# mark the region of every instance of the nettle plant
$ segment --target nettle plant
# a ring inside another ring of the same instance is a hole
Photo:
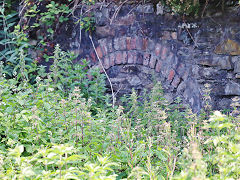
[[[4,67],[3,70],[6,76],[10,78],[13,77],[14,73],[16,74],[20,72],[20,68],[23,67],[22,64],[23,63],[25,64],[24,68],[28,69],[28,73],[24,72],[26,77],[27,76],[34,76],[34,74],[36,70],[36,66],[35,62],[31,59],[28,50],[30,47],[30,43],[29,45],[27,35],[24,31],[24,29],[21,29],[19,25],[16,25],[18,19],[17,17],[17,13],[13,12],[15,13],[6,14],[5,10],[4,5],[3,5],[0,12],[0,24],[3,28],[4,29],[0,31],[0,46],[2,46],[2,50],[0,52],[0,59],[3,63]]]
[[[192,14],[196,15],[198,13],[200,5],[199,2],[199,0],[183,0],[185,1],[181,0],[167,0],[165,1],[166,5],[167,5],[176,13],[188,15]]]

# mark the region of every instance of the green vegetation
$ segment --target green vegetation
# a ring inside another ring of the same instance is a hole
[[[160,84],[156,84],[149,96],[145,95],[142,103],[138,102],[138,97],[134,91],[131,96],[122,100],[126,105],[112,108],[108,97],[104,95],[104,79],[97,70],[91,73],[93,79],[89,80],[85,70],[86,64],[71,66],[69,53],[63,52],[57,45],[53,57],[54,63],[51,67],[50,73],[46,74],[43,70],[39,71],[35,84],[30,84],[26,75],[27,69],[23,64],[17,74],[12,78],[6,80],[3,70],[3,64],[1,64],[0,77],[0,138],[1,142],[0,149],[0,178],[5,179],[136,179],[240,179],[240,173],[239,168],[240,164],[239,150],[240,146],[240,136],[239,117],[226,116],[219,112],[215,112],[208,118],[204,112],[200,115],[193,114],[190,110],[180,111],[180,104],[170,105],[164,100]]]
[[[87,61],[82,59],[82,64],[73,64],[74,55],[61,49],[59,45],[54,46],[53,51],[43,57],[48,61],[53,62],[47,74],[45,67],[38,65],[38,59],[33,59],[29,49],[34,47],[29,41],[27,32],[29,28],[51,27],[45,32],[49,34],[48,39],[43,38],[40,44],[46,44],[53,36],[58,27],[55,20],[62,22],[66,21],[70,8],[49,0],[46,12],[39,13],[37,7],[33,5],[25,15],[35,19],[39,14],[44,18],[31,24],[18,23],[17,13],[10,10],[12,6],[1,6],[0,23],[1,28],[0,35],[1,55],[0,72],[0,179],[7,179],[134,179],[240,179],[240,130],[238,106],[233,104],[234,118],[231,114],[225,115],[218,111],[212,113],[208,102],[209,90],[206,90],[205,101],[206,111],[198,115],[192,113],[190,109],[182,110],[180,100],[176,101],[175,105],[170,105],[163,97],[163,92],[160,84],[157,82],[151,93],[147,93],[142,97],[138,97],[134,89],[131,96],[122,98],[123,105],[113,108],[110,103],[112,98],[106,94],[105,77],[96,69],[89,71]],[[84,20],[88,27],[88,18]],[[174,6],[179,1],[172,1]]]

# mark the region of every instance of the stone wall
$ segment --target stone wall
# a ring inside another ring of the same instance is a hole
[[[114,86],[114,90],[119,96],[130,93],[133,87],[141,95],[144,88],[151,89],[155,81],[161,81],[167,99],[171,102],[177,97],[181,98],[185,104],[189,104],[195,112],[199,112],[203,106],[204,84],[210,84],[211,92],[211,104],[214,109],[220,109],[229,108],[232,97],[240,95],[240,32],[240,17],[237,12],[231,10],[231,13],[222,14],[216,13],[207,18],[199,19],[183,19],[182,17],[171,15],[170,12],[162,7],[155,9],[151,4],[143,5],[127,5],[120,7],[112,4],[104,5],[95,5],[94,15],[96,20],[96,26],[95,30],[92,34],[97,52]],[[87,58],[90,62],[91,67],[99,66],[99,62],[88,36],[88,33],[80,29],[79,25],[74,24],[72,35],[69,39],[71,51],[78,55],[77,62],[82,58]],[[78,9],[75,12],[75,17],[80,17],[82,10]],[[77,21],[74,17],[72,21]]]

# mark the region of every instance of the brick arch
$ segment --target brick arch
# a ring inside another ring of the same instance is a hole
[[[186,66],[184,63],[180,62],[178,58],[168,45],[163,41],[158,41],[158,42],[148,38],[136,36],[131,37],[126,37],[106,38],[98,40],[98,44],[96,48],[97,53],[102,62],[103,66],[107,70],[112,67],[118,65],[141,65],[155,70],[156,73],[160,73],[173,87],[173,88],[177,88],[181,81],[186,80],[188,76],[188,72],[186,70],[185,72]],[[100,66],[94,50],[91,51],[89,60],[91,65],[96,66]]]
[[[194,112],[198,112],[201,108],[200,92],[198,88],[197,83],[192,77],[190,68],[181,60],[171,47],[164,41],[159,41],[148,38],[136,36],[126,37],[104,38],[99,40],[96,47],[96,51],[104,67],[107,71],[113,67],[126,65],[137,66],[143,66],[151,69],[162,77],[161,82],[168,87],[167,90],[178,96],[180,95],[183,101],[191,106]],[[90,54],[89,61],[92,66],[98,66],[102,69],[97,58],[96,54],[93,49]]]

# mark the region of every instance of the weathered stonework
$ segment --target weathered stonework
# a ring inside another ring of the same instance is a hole
[[[129,5],[123,6],[117,14],[114,13],[118,7],[112,5],[106,6],[102,5],[95,10],[96,22],[96,29],[92,34],[98,55],[102,62],[113,84],[114,90],[119,96],[130,92],[133,87],[141,94],[144,88],[150,89],[153,85],[153,79],[160,81],[170,101],[179,96],[185,104],[189,104],[195,112],[199,112],[203,106],[204,84],[209,83],[212,90],[211,93],[211,104],[214,109],[220,109],[229,108],[230,100],[233,96],[240,96],[240,31],[239,22],[235,18],[240,18],[238,14],[233,12],[224,16],[215,18],[213,17],[194,21],[186,19],[182,21],[181,17],[171,15],[162,8],[158,7],[156,12],[151,4],[137,6]],[[78,61],[82,58],[87,58],[90,62],[90,68],[94,66],[98,66],[98,61],[97,57],[86,32],[79,33],[80,31],[77,25],[71,38],[70,49],[78,55]],[[82,34],[82,45],[79,44],[79,34]],[[80,11],[76,10],[74,15],[78,17]],[[78,47],[82,47],[81,52]]]

